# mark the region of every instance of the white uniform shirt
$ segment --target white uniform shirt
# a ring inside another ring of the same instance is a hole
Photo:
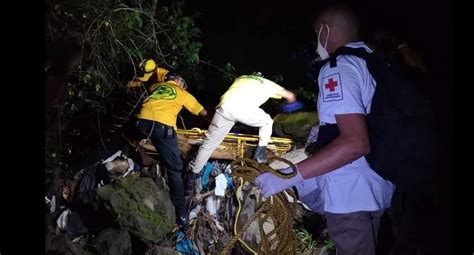
[[[226,110],[235,109],[247,109],[258,108],[270,98],[281,99],[282,97],[278,94],[281,94],[284,88],[272,81],[265,78],[252,75],[244,75],[237,78],[231,86],[221,98],[220,106]]]
[[[301,200],[316,212],[347,213],[362,211],[374,211],[389,208],[395,185],[381,177],[371,169],[364,156],[351,163],[323,175],[308,179],[296,186]],[[345,114],[358,113],[366,115],[370,112],[371,101],[375,90],[376,82],[370,74],[364,60],[356,56],[337,56],[337,66],[331,69],[329,63],[323,66],[318,77],[319,91],[318,102],[317,102],[320,125],[336,123],[335,114]],[[368,52],[372,52],[363,42],[348,43],[347,47],[359,48],[363,46]]]

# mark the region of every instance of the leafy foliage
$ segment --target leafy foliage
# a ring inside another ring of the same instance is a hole
[[[170,1],[167,5],[163,2],[143,0],[78,0],[62,1],[46,0],[45,40],[47,45],[63,42],[73,43],[81,48],[79,69],[65,70],[71,73],[64,89],[64,102],[58,105],[58,109],[47,113],[46,135],[46,154],[47,168],[58,163],[62,154],[69,149],[64,146],[61,136],[75,128],[69,125],[81,116],[88,116],[90,122],[100,121],[100,117],[114,113],[124,119],[130,115],[131,108],[137,102],[126,102],[124,95],[130,94],[125,85],[135,74],[138,63],[145,58],[152,58],[161,66],[171,70],[177,70],[189,81],[201,79],[199,69],[200,59],[199,54],[203,45],[200,41],[200,30],[194,23],[196,15],[188,16],[183,13],[184,0]],[[46,60],[45,75],[50,69],[50,60]],[[140,96],[134,95],[131,101],[136,101]],[[100,125],[96,123],[95,130]],[[192,86],[193,82],[187,82]]]

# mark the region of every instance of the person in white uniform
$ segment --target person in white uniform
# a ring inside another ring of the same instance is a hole
[[[213,152],[224,139],[233,126],[238,122],[254,127],[259,127],[259,142],[254,154],[254,158],[258,163],[266,163],[266,148],[271,138],[273,121],[270,115],[259,107],[270,98],[280,99],[285,98],[289,104],[296,102],[295,94],[270,80],[265,78],[261,73],[254,73],[251,75],[243,75],[237,78],[226,92],[222,96],[207,132],[204,142],[200,147],[194,160],[189,163],[188,168],[192,171],[188,173],[187,188],[188,195],[191,191],[191,187]]]
[[[375,254],[379,222],[384,210],[390,206],[391,199],[395,186],[389,181],[384,179],[371,169],[365,157],[371,151],[366,120],[366,116],[370,111],[371,102],[377,84],[369,72],[364,60],[353,56],[337,56],[337,66],[331,69],[329,61],[323,66],[318,76],[319,92],[317,105],[320,122],[320,130],[327,124],[337,124],[340,134],[317,153],[296,164],[297,172],[295,176],[289,179],[284,179],[267,172],[258,176],[255,183],[262,191],[264,197],[268,197],[293,186],[297,189],[300,200],[310,207],[313,211],[324,214],[330,238],[334,241],[338,254],[359,254],[368,255]],[[335,6],[324,9],[314,26],[318,35],[318,54],[322,60],[328,59],[329,55],[341,47],[363,48],[367,51],[372,52],[365,43],[358,41],[358,20],[349,8],[341,6]],[[290,168],[281,170],[286,173],[293,172]]]

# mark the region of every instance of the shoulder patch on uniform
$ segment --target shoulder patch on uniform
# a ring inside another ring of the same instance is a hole
[[[342,84],[340,76],[340,73],[336,73],[325,77],[323,77],[322,82],[323,82],[322,89],[323,102],[336,101],[342,100],[343,98]]]

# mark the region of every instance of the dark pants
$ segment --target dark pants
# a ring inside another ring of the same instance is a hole
[[[327,227],[331,240],[335,243],[336,249],[338,255],[376,255],[376,247],[377,235],[379,227],[380,218],[382,215],[384,210],[379,210],[381,211],[367,212],[368,211],[339,214],[330,213],[326,212],[325,215]]]
[[[182,216],[187,212],[186,208],[182,175],[182,169],[183,165],[180,157],[180,153],[176,133],[173,128],[158,122],[142,119],[137,120],[137,125],[143,139],[149,137],[153,143],[159,154],[161,160],[167,171],[171,200],[175,208],[176,217]]]

